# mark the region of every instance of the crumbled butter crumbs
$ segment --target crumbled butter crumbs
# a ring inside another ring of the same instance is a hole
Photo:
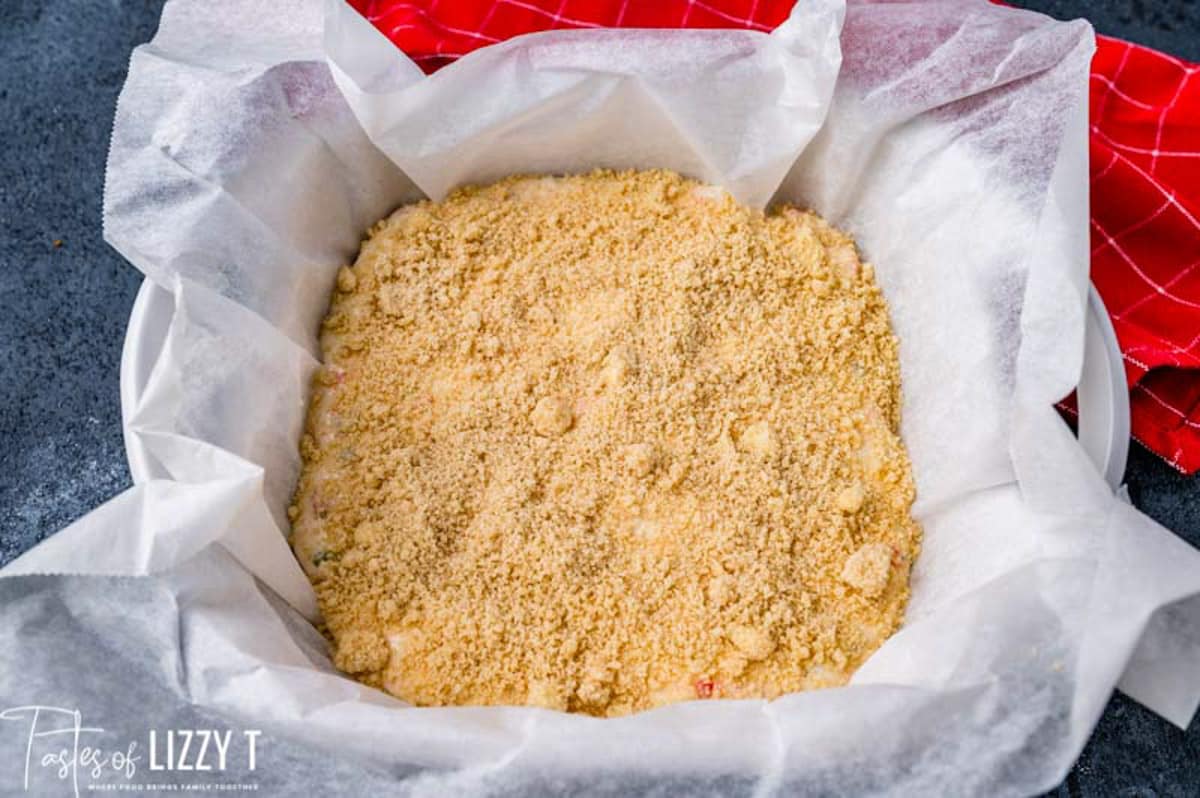
[[[301,448],[304,465],[290,513],[295,554],[314,583],[338,668],[417,705],[526,704],[610,717],[693,698],[760,697],[841,684],[901,623],[921,531],[909,515],[915,488],[899,433],[900,389],[897,349],[884,299],[850,239],[813,214],[785,206],[766,213],[740,206],[725,193],[664,171],[599,172],[562,178],[516,177],[402,208],[372,228],[354,265],[340,270],[321,338],[323,354]]]

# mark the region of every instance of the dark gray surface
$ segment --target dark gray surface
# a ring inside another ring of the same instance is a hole
[[[130,49],[153,36],[161,3],[0,0],[0,303],[0,548],[2,563],[129,485],[120,426],[117,373],[122,336],[140,275],[102,241],[100,223],[103,172],[116,97],[124,80]]]
[[[113,110],[132,47],[151,38],[162,2],[118,0],[0,0],[0,309],[0,565],[130,484],[121,437],[117,374],[124,327],[141,276],[101,241],[100,214],[104,164]],[[1116,696],[1068,780],[1054,793],[1063,796],[1200,795],[1200,721],[1181,732],[1129,700]],[[1200,8],[1195,0],[1155,3],[1132,0],[1077,2],[1032,0],[1020,4],[1062,17],[1088,16],[1100,32],[1132,39],[1200,61]],[[1200,478],[1183,478],[1147,451],[1134,447],[1127,476],[1134,504],[1200,546]]]
[[[1192,61],[1200,61],[1200,4],[1195,0],[1011,0],[1010,4],[1038,11],[1060,19],[1087,18],[1099,34],[1125,39],[1164,51]]]

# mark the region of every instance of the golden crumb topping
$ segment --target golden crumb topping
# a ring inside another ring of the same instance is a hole
[[[861,265],[852,240],[813,214],[786,207],[766,213],[740,206],[725,193],[664,171],[601,172],[560,178],[516,177],[400,209],[372,229],[354,266],[341,269],[321,340],[325,364],[318,373],[302,446],[304,466],[292,508],[293,547],[316,588],[339,668],[415,704],[526,704],[611,716],[696,697],[773,697],[789,691],[841,684],[901,623],[920,530],[909,514],[915,490],[899,431],[900,387],[897,346],[871,266]]]

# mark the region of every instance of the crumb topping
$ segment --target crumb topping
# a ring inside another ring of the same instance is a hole
[[[766,213],[740,206],[724,192],[664,171],[601,172],[561,178],[515,177],[400,209],[372,228],[354,265],[340,270],[321,338],[323,354],[301,446],[303,469],[290,513],[294,551],[315,585],[338,668],[418,705],[527,704],[610,717],[695,697],[760,697],[841,684],[900,625],[921,532],[909,514],[915,490],[899,431],[900,391],[897,345],[871,267],[861,263],[852,240],[811,213],[786,206]]]

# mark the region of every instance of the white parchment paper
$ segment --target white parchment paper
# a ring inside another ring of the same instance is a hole
[[[1055,786],[1079,753],[1115,684],[1178,724],[1186,724],[1200,701],[1200,554],[1111,493],[1051,407],[1079,380],[1087,272],[1086,76],[1093,43],[1090,27],[978,2],[871,3],[801,0],[789,21],[772,35],[741,31],[563,31],[527,36],[475,52],[429,78],[340,3],[171,0],[154,42],[136,50],[117,114],[104,199],[106,236],[136,267],[175,296],[175,318],[128,428],[169,478],[141,484],[63,530],[1,572],[141,575],[174,600],[179,665],[163,681],[197,707],[248,718],[286,735],[392,767],[398,791],[427,794],[572,786],[617,792],[674,784],[691,793],[1023,794]],[[724,186],[747,204],[784,200],[808,205],[857,236],[887,295],[901,345],[905,438],[913,458],[925,535],[907,623],[843,688],[761,701],[689,702],[613,721],[526,708],[415,708],[337,675],[308,620],[317,617],[312,592],[286,545],[284,508],[298,470],[297,446],[320,321],[337,266],[352,259],[364,229],[402,202],[510,173],[583,170],[594,167],[665,166]],[[131,628],[157,642],[164,619],[134,612],[87,618],[90,635]],[[27,676],[28,690],[50,694],[62,687],[50,671]],[[73,616],[82,604],[75,594],[55,610]]]

